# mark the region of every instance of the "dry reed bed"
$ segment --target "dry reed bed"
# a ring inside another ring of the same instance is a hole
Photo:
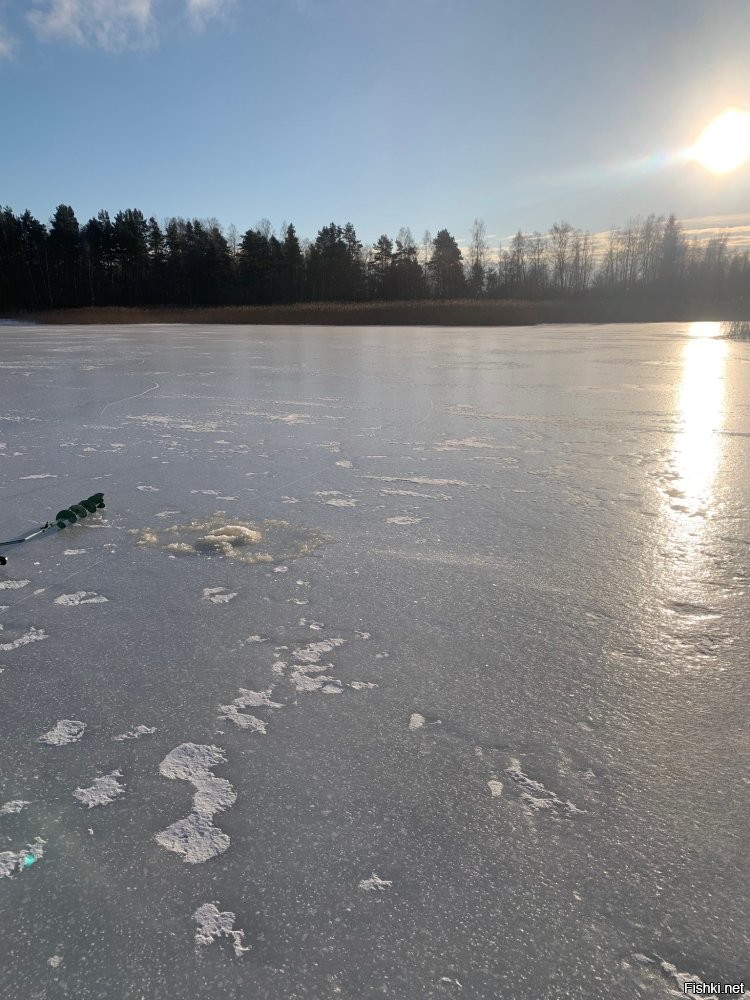
[[[90,325],[127,324],[337,325],[348,326],[465,326],[476,327],[523,326],[546,323],[678,322],[725,319],[725,336],[746,340],[748,324],[736,321],[736,316],[719,316],[688,305],[669,306],[662,303],[582,300],[534,302],[510,300],[419,300],[415,301],[350,303],[331,302],[257,306],[185,307],[95,307],[37,311],[12,318],[46,324]]]

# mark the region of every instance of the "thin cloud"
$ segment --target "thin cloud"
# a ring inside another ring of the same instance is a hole
[[[0,60],[12,58],[17,44],[16,40],[0,21]]]
[[[152,10],[152,0],[35,0],[34,9],[27,14],[27,21],[40,41],[65,40],[81,45],[93,45],[109,51],[116,51],[147,46],[154,41],[154,22]]]
[[[200,31],[204,29],[208,21],[227,15],[234,5],[234,0],[187,0],[187,13],[189,21],[195,30]]]

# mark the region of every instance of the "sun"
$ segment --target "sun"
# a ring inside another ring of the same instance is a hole
[[[696,161],[714,174],[725,174],[737,169],[750,160],[750,113],[736,108],[729,108],[716,117],[702,132],[694,145],[687,151],[689,158]]]

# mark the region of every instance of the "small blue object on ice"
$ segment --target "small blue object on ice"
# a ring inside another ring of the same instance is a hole
[[[37,861],[37,857],[32,854],[26,854],[23,860],[23,867],[26,868],[30,867]]]

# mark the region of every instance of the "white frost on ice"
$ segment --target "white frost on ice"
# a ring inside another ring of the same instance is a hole
[[[59,605],[68,606],[78,606],[83,604],[102,603],[107,603],[108,599],[94,592],[81,591],[62,595],[55,599],[54,603]]]
[[[235,914],[230,911],[220,912],[215,904],[203,904],[193,915],[193,919],[199,925],[195,936],[196,946],[207,945],[221,936],[231,938],[235,953],[238,957],[251,949],[244,945],[244,932],[240,930],[234,930]]]
[[[352,468],[352,462],[348,460],[340,460],[335,463],[337,466],[345,468]]]
[[[0,590],[10,590],[21,589],[30,584],[30,580],[6,580],[4,581],[0,581]]]
[[[78,742],[82,737],[86,728],[86,724],[80,721],[64,719],[58,722],[53,728],[42,735],[38,741],[54,746],[60,746]]]
[[[149,735],[154,733],[157,731],[156,727],[148,727],[144,725],[139,725],[113,738],[114,741],[124,741],[133,739],[137,739],[145,735]]]
[[[395,516],[387,519],[387,523],[390,523],[400,525],[408,525],[420,523],[424,518],[407,515],[403,515],[399,516]]]
[[[492,797],[499,797],[502,795],[503,785],[500,781],[496,780],[488,780],[488,786]]]
[[[159,492],[160,490],[159,488],[149,485],[139,485],[136,487],[139,491],[146,492]]]
[[[371,877],[363,880],[359,882],[358,887],[362,890],[370,892],[380,892],[384,891],[392,886],[392,880],[382,880],[377,874],[373,873]]]
[[[57,954],[52,956],[47,959],[47,963],[50,967],[54,968],[58,968],[62,965],[64,960],[62,956]]]
[[[273,572],[277,574],[284,574],[288,572],[288,566],[281,565],[274,568]]]
[[[75,549],[68,549],[64,550],[64,555],[69,556],[83,554],[88,550],[81,548],[77,548]]]
[[[354,508],[358,502],[356,499],[349,498],[347,499],[335,499],[327,500],[325,504],[340,508]]]
[[[124,793],[126,787],[117,780],[123,776],[119,769],[108,774],[96,778],[91,786],[87,788],[77,787],[73,793],[74,797],[80,802],[90,808],[109,804]]]
[[[10,800],[0,807],[0,816],[19,813],[27,806],[31,804],[30,802],[22,800]]]
[[[414,731],[423,728],[426,722],[426,718],[419,713],[412,713],[409,720],[409,730]]]
[[[359,681],[351,681],[348,686],[355,690],[366,690],[375,689],[379,686],[376,683]]]
[[[51,474],[31,474],[33,475],[23,476],[19,477],[20,480],[37,480],[49,478],[57,478],[57,475]]]
[[[186,863],[202,863],[225,852],[229,847],[230,839],[225,833],[213,825],[211,821],[216,812],[227,810],[236,800],[236,792],[228,781],[212,774],[211,769],[226,761],[225,753],[221,748],[211,745],[199,745],[191,743],[183,743],[170,752],[159,765],[159,771],[165,777],[178,780],[185,780],[194,786],[193,811],[187,818],[178,821],[156,835],[155,840],[166,849],[183,855]]]

